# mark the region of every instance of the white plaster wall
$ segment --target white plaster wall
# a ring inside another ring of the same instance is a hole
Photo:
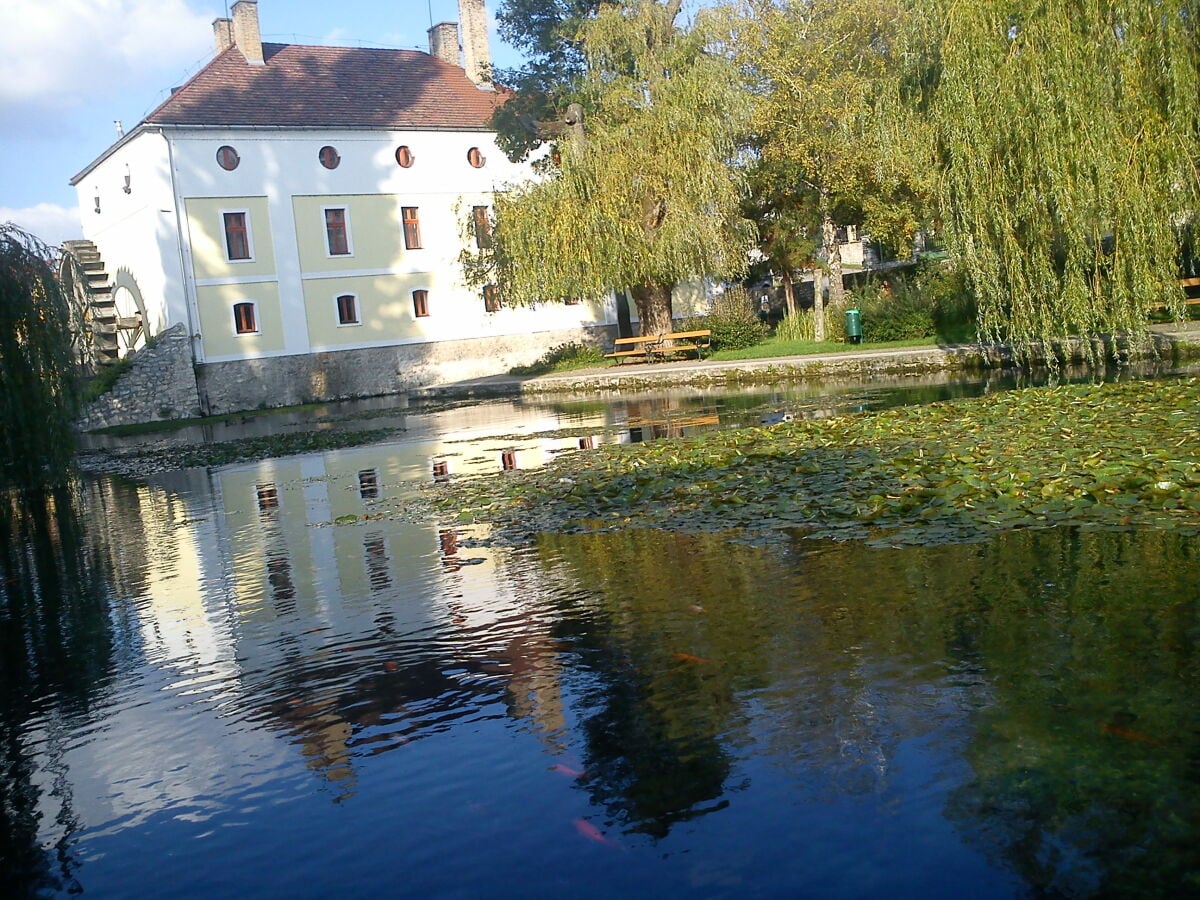
[[[187,322],[175,203],[171,187],[169,150],[163,135],[147,131],[136,132],[76,185],[84,236],[96,244],[111,278],[121,269],[127,269],[135,278],[147,310],[147,332],[154,335],[179,322]],[[126,174],[129,178],[129,193],[124,192]],[[96,197],[100,198],[100,213],[95,212]]]
[[[292,197],[378,195],[398,196],[400,205],[419,207],[423,248],[417,253],[398,253],[394,266],[360,270],[354,274],[379,276],[425,272],[433,274],[438,289],[431,296],[431,316],[422,322],[421,337],[395,340],[394,344],[552,331],[615,321],[603,301],[569,306],[554,301],[536,309],[507,309],[487,314],[480,293],[464,284],[458,255],[469,240],[465,225],[472,205],[491,205],[492,192],[530,177],[528,165],[511,163],[496,145],[492,134],[484,132],[418,131],[399,132],[302,130],[171,129],[177,192],[181,198],[260,196],[268,197],[270,230],[285,321],[303,326],[303,281],[346,275],[345,270],[314,271],[310,260],[303,275],[298,249]],[[289,329],[285,349],[274,355],[310,352],[311,348],[301,326]],[[219,146],[234,146],[241,161],[232,173],[221,169],[215,160]],[[334,145],[342,160],[335,170],[324,169],[317,156],[324,145]],[[409,146],[416,160],[407,170],[395,162],[395,151],[401,145]],[[473,146],[480,149],[487,163],[477,170],[467,163],[467,153]],[[255,230],[256,245],[269,236]],[[399,228],[391,238],[402,248]]]

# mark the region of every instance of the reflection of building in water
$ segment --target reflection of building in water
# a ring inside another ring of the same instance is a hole
[[[637,443],[652,439],[679,437],[700,430],[711,430],[719,427],[720,422],[715,406],[699,406],[676,397],[664,396],[627,401],[617,405],[618,411],[623,407],[623,424],[628,430],[628,443]]]
[[[307,763],[337,785],[342,797],[354,792],[353,758],[360,753],[376,752],[381,741],[398,745],[421,735],[428,725],[462,705],[506,698],[511,715],[532,720],[538,734],[558,733],[564,724],[557,658],[542,609],[525,609],[540,596],[498,577],[492,557],[465,550],[456,531],[404,513],[415,489],[410,474],[424,472],[449,446],[429,441],[360,448],[231,466],[211,473],[212,490],[221,508],[220,540],[227,556],[238,625],[237,654],[252,694],[301,749]],[[577,447],[577,438],[533,438],[508,450],[549,459],[549,453]],[[421,648],[422,659],[414,659],[413,634],[440,635],[434,652]],[[496,463],[456,457],[463,470],[497,471]]]
[[[120,557],[114,564],[115,588],[128,596],[144,596],[145,602],[137,606],[146,659],[181,669],[190,675],[197,670],[230,674],[235,671],[226,611],[228,597],[212,588],[221,584],[220,577],[226,566],[211,550],[218,544],[217,527],[210,509],[198,508],[178,492],[150,485],[134,485],[109,479],[93,483],[89,502],[121,512],[108,514],[125,524],[120,535],[113,540],[114,553]],[[129,583],[130,572],[138,583]]]

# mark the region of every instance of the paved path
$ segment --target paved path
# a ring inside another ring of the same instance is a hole
[[[758,379],[775,375],[781,380],[822,377],[873,377],[881,375],[921,374],[975,367],[1000,367],[1012,358],[1005,348],[966,344],[928,347],[866,350],[734,361],[690,360],[600,367],[540,376],[500,375],[434,386],[411,392],[410,396],[444,399],[511,396],[542,393],[602,393],[608,391],[634,390],[677,385],[713,385],[737,380],[740,375]],[[1186,344],[1200,346],[1200,321],[1155,325],[1150,328],[1160,345]]]

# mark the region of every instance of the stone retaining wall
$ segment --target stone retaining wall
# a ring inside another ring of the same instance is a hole
[[[611,341],[609,327],[518,335],[505,335],[489,338],[404,345],[204,364],[197,368],[200,396],[208,414],[214,415],[247,410],[402,393],[428,387],[500,375],[517,365],[528,365],[538,360],[552,347],[569,342],[605,345]]]
[[[159,335],[152,347],[145,347],[134,354],[131,368],[119,377],[111,390],[97,399],[85,409],[78,422],[80,429],[86,431],[107,427],[200,416],[201,412],[190,344],[184,325],[178,324]]]

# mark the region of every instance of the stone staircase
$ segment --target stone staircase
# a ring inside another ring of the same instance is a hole
[[[63,248],[74,256],[85,276],[88,306],[87,318],[91,328],[97,365],[111,364],[120,358],[118,331],[121,326],[113,292],[112,280],[100,254],[93,242],[85,240],[72,240],[64,243]]]

